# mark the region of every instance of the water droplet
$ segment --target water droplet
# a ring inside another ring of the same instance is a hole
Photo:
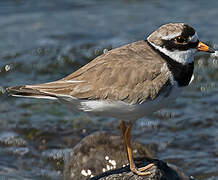
[[[105,160],[109,160],[109,157],[107,156],[105,156]]]
[[[5,93],[5,89],[4,88],[0,86],[0,94],[4,94]]]
[[[91,175],[91,170],[88,169],[87,172],[88,175]]]
[[[201,86],[200,90],[203,92],[207,89],[206,88],[202,86]]]
[[[212,63],[213,61],[213,65],[217,65],[218,63],[217,59],[213,59]]]
[[[83,176],[87,176],[88,175],[84,169],[81,171],[81,173]]]
[[[5,70],[6,72],[10,70],[11,69],[10,65],[6,65],[5,68]]]
[[[110,163],[114,166],[116,166],[116,161],[115,160],[111,160],[111,162]]]
[[[107,170],[110,170],[112,168],[108,165],[106,166]]]
[[[104,49],[103,52],[105,55],[108,51],[108,49]]]

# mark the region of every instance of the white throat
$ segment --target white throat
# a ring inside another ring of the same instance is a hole
[[[194,56],[197,51],[197,49],[191,49],[184,51],[174,50],[176,51],[170,51],[163,47],[158,46],[149,41],[149,42],[152,46],[160,51],[174,60],[180,63],[185,65],[186,64],[194,62]]]

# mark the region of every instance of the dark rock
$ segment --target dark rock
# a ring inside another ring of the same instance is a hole
[[[162,161],[155,159],[151,159],[153,156],[155,147],[154,145],[146,146],[136,142],[132,142],[134,157],[147,157],[145,158],[137,158],[135,159],[137,167],[142,167],[152,162],[156,165],[149,169],[152,175],[141,177],[143,176],[138,176],[130,172],[129,166],[127,164],[128,162],[122,140],[120,136],[115,136],[105,132],[98,132],[84,138],[65,158],[64,179],[67,180],[81,180],[85,179],[98,180],[110,180],[115,179],[126,180],[124,179],[133,180],[140,180],[144,179],[149,180],[186,180],[190,179],[177,169],[173,167],[173,169],[166,164]]]
[[[115,180],[113,179],[120,180],[165,180],[191,180],[181,172],[179,173],[173,169],[171,168],[165,163],[164,162],[157,159],[148,159],[140,158],[142,159],[137,159],[136,162],[137,167],[142,167],[149,164],[150,163],[154,163],[155,165],[149,169],[149,172],[151,172],[151,175],[145,176],[139,176],[134,174],[130,171],[129,166],[118,169],[103,173],[90,179],[91,180]]]

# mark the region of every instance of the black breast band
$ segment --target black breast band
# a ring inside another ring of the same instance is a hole
[[[174,78],[177,82],[180,87],[187,86],[189,83],[191,79],[193,73],[194,67],[194,63],[195,62],[184,65],[183,64],[176,61],[171,58],[160,51],[154,47],[146,40],[145,41],[146,43],[163,58],[166,62],[169,69],[172,73]]]

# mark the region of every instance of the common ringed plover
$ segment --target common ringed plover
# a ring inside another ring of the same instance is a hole
[[[155,31],[144,40],[139,41],[128,44],[109,51],[99,56],[81,68],[64,78],[56,81],[42,84],[32,85],[27,85],[12,87],[6,89],[9,94],[13,96],[50,99],[57,100],[71,104],[73,111],[81,111],[94,114],[100,116],[105,116],[114,117],[121,120],[121,129],[131,171],[139,175],[150,175],[149,168],[154,164],[150,164],[141,168],[137,168],[134,162],[130,140],[130,133],[132,126],[136,120],[155,111],[167,105],[174,99],[179,96],[183,87],[188,86],[192,80],[194,67],[194,55],[199,51],[214,53],[213,49],[199,41],[198,35],[194,29],[188,25],[183,23],[170,23],[162,26]],[[126,126],[125,122],[129,124]]]

